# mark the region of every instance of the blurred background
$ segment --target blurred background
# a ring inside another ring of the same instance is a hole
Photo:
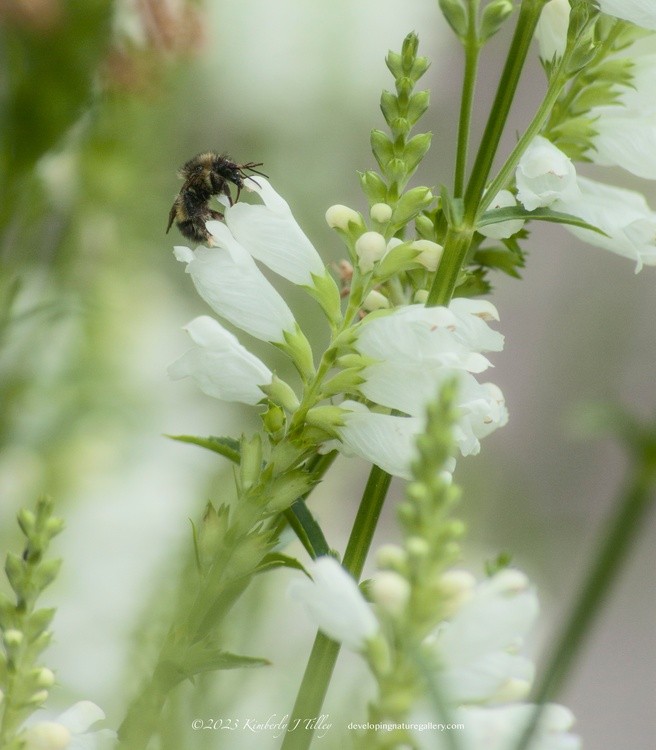
[[[59,686],[52,691],[53,708],[88,698],[102,706],[115,726],[150,663],[180,570],[191,549],[190,519],[197,518],[208,499],[220,503],[232,473],[223,458],[166,439],[165,434],[234,435],[259,428],[257,414],[198,394],[190,382],[168,382],[165,367],[188,347],[181,326],[207,310],[171,251],[180,236],[164,233],[171,204],[180,186],[175,169],[200,150],[226,151],[238,161],[259,161],[327,263],[340,260],[342,248],[322,217],[335,202],[365,210],[355,171],[374,167],[368,144],[370,128],[383,126],[378,104],[381,89],[392,85],[383,57],[414,29],[433,65],[423,81],[433,104],[422,125],[433,132],[433,147],[416,177],[416,185],[452,181],[462,57],[434,2],[249,0],[204,3],[185,0],[1,0],[0,5],[0,526],[0,551],[18,548],[15,512],[44,492],[53,496],[68,527],[55,549],[66,561],[49,599],[59,607],[48,663],[56,669]],[[590,401],[619,402],[639,416],[654,415],[656,358],[654,268],[635,276],[633,264],[545,225],[534,228],[522,282],[499,276],[493,297],[507,342],[490,378],[503,389],[511,416],[508,426],[486,439],[481,456],[460,461],[456,478],[464,489],[460,512],[470,527],[464,558],[481,575],[484,561],[507,549],[537,583],[544,611],[532,650],[536,656],[571,604],[626,470],[624,454],[613,442],[581,440],[573,415]],[[585,748],[650,747],[656,735],[653,701],[656,688],[656,599],[652,583],[656,557],[653,525],[643,531],[561,699],[575,714]],[[314,634],[310,623],[284,597],[291,573],[286,570],[258,580],[235,611],[231,650],[269,658],[274,666],[246,673],[225,672],[195,690],[179,690],[177,746],[217,747],[217,737],[193,735],[186,719],[227,716],[264,719],[289,712]],[[332,546],[343,551],[369,468],[359,461],[340,459],[311,501]],[[343,746],[348,722],[362,717],[371,686],[357,658],[342,654],[326,708],[334,727],[321,746]],[[542,71],[534,59],[525,72],[504,147],[506,154],[545,91]],[[480,132],[508,41],[508,29],[493,40],[484,56],[475,129]],[[280,284],[307,333],[322,342],[326,334],[316,307],[297,290]],[[398,538],[393,509],[404,488],[394,484],[374,546]],[[656,207],[655,185],[605,169],[594,176],[641,190]],[[259,343],[241,339],[283,374],[287,365]],[[230,748],[252,747],[253,738],[234,736]],[[257,747],[278,747],[280,741],[263,733]]]

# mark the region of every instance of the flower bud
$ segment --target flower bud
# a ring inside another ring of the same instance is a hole
[[[495,34],[506,20],[513,13],[513,3],[509,0],[492,0],[484,9],[481,17],[480,30],[480,36],[482,41],[486,41]]]
[[[49,694],[47,690],[39,690],[32,694],[28,700],[28,704],[39,706],[43,704],[47,699]]]
[[[543,7],[535,32],[539,47],[539,56],[544,63],[550,63],[562,57],[565,51],[571,9],[569,0],[551,0]]]
[[[418,250],[419,254],[416,259],[420,263],[430,272],[436,271],[442,256],[444,247],[430,240],[420,239],[412,242],[412,248]]]
[[[392,207],[385,203],[377,203],[371,206],[370,213],[371,219],[381,224],[386,224],[391,218],[393,212]]]
[[[466,7],[463,0],[439,0],[439,5],[447,21],[457,36],[465,38],[467,32],[467,28],[468,24]]]
[[[46,668],[42,668],[37,670],[35,675],[36,681],[37,687],[48,688],[53,686],[55,682],[55,675],[50,669]]]
[[[373,601],[384,611],[393,617],[400,617],[404,612],[410,597],[411,592],[410,585],[404,577],[393,571],[381,571],[371,580],[370,591]]]
[[[364,273],[370,272],[373,268],[375,263],[380,260],[386,251],[387,247],[386,241],[383,235],[377,232],[369,231],[361,235],[355,243],[355,250],[359,260],[360,270]]]
[[[399,570],[404,568],[407,563],[407,553],[403,548],[395,544],[384,544],[376,551],[376,561],[378,566],[383,569]]]
[[[415,292],[413,299],[414,302],[420,304],[425,304],[428,298],[428,294],[429,294],[428,290],[420,289]]]
[[[3,637],[5,645],[9,648],[14,648],[19,647],[22,643],[24,638],[23,633],[19,630],[11,628],[4,631]]]
[[[346,232],[349,230],[349,223],[361,224],[360,216],[357,212],[350,208],[339,203],[328,208],[325,215],[326,223],[332,228],[340,229]]]
[[[380,309],[385,309],[390,307],[390,302],[383,294],[375,290],[371,290],[363,302],[362,306],[365,311],[370,312]]]

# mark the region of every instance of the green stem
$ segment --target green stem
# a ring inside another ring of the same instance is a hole
[[[512,176],[522,155],[533,138],[538,135],[547,121],[560,94],[567,80],[565,75],[554,75],[551,79],[545,96],[529,125],[513,149],[511,153],[499,172],[492,181],[480,201],[476,214],[478,216],[484,212],[499,191],[506,187]]]
[[[656,483],[656,442],[646,447],[641,465],[617,503],[616,510],[600,540],[597,554],[569,616],[562,629],[548,650],[548,661],[544,676],[535,689],[535,701],[537,705],[530,722],[515,750],[526,750],[546,704],[556,696],[565,682],[600,609],[622,567],[633,542],[645,525],[648,514],[652,508]]]
[[[486,126],[465,194],[465,217],[469,224],[474,224],[480,200],[483,194],[513,100],[524,64],[542,8],[547,0],[523,0],[513,38]]]
[[[443,255],[426,302],[426,306],[448,305],[453,296],[459,274],[471,244],[474,231],[472,228],[457,228],[449,227],[445,241]]]
[[[281,750],[307,750],[312,740],[313,729],[305,726],[303,722],[318,716],[325,698],[340,648],[340,644],[318,633],[300,686],[289,724],[290,729],[285,736]],[[373,466],[363,495],[344,556],[343,565],[357,580],[361,575],[364,564],[391,481],[391,476],[378,467]]]
[[[457,198],[462,196],[464,189],[464,185],[467,162],[469,140],[478,62],[481,46],[476,32],[477,18],[477,0],[468,0],[468,11],[469,25],[467,37],[464,42],[465,64],[462,95],[460,109],[458,132],[456,161],[454,183],[454,196]]]

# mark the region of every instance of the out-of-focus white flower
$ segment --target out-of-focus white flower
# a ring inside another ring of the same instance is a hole
[[[600,183],[580,176],[579,180],[580,194],[578,199],[561,204],[557,203],[553,207],[579,217],[591,225],[600,228],[607,236],[585,229],[565,224],[565,228],[587,243],[609,250],[614,253],[636,261],[636,273],[640,271],[644,265],[656,265],[656,213],[649,208],[645,198],[641,193]]]
[[[40,722],[26,729],[22,736],[24,743],[24,750],[109,750],[114,747],[116,736],[115,732],[105,729],[89,732],[91,726],[105,718],[104,712],[95,704],[90,701],[82,701],[75,704],[53,721],[46,721]]]
[[[407,579],[394,571],[385,570],[377,572],[375,576],[371,579],[369,590],[372,600],[384,611],[394,617],[402,615],[410,598],[411,592],[411,588]]]
[[[254,405],[264,398],[264,394],[260,387],[270,385],[273,377],[271,371],[254,355],[241,345],[234,335],[209,316],[200,316],[191,321],[185,328],[196,345],[168,367],[168,374],[173,379],[191,377],[203,392],[211,396],[227,401],[234,401]]]
[[[569,0],[551,0],[544,6],[537,25],[535,33],[539,47],[539,56],[545,62],[550,62],[563,56],[566,47],[569,18],[571,9]]]
[[[570,159],[547,139],[541,136],[536,136],[527,148],[520,160],[516,171],[517,197],[527,210],[531,210],[552,205],[556,201],[567,202],[579,196],[575,167]]]
[[[435,634],[429,637],[429,642],[440,662],[440,681],[450,703],[457,705],[468,703],[496,702],[525,697],[535,673],[531,661],[515,653],[536,619],[539,609],[536,595],[526,576],[518,570],[504,569],[491,578],[479,583],[448,621],[439,626]]]
[[[602,12],[631,22],[644,28],[656,30],[656,6],[652,0],[598,0],[599,6]]]
[[[490,707],[464,707],[454,710],[451,721],[464,725],[458,733],[458,745],[461,750],[509,750],[516,747],[531,719],[536,706],[528,704],[511,705]],[[571,711],[565,707],[557,704],[547,704],[543,709],[540,719],[527,750],[580,750],[581,746],[580,738],[570,732],[574,722],[574,717]],[[414,731],[413,736],[418,750],[450,750],[452,744],[444,731]],[[413,713],[410,721],[417,726],[423,726],[436,720],[435,716],[428,706],[424,706]]]
[[[512,236],[522,229],[525,222],[523,219],[515,219],[492,224],[488,224],[477,229],[478,232],[486,237],[496,239],[504,239]],[[517,206],[517,201],[513,194],[507,190],[501,190],[494,198],[487,210],[491,211],[502,208]]]
[[[379,624],[370,607],[362,595],[355,581],[334,558],[326,556],[319,558],[307,566],[313,582],[306,579],[293,581],[288,588],[290,597],[303,605],[320,630],[329,637],[342,643],[354,652],[362,652],[366,646],[367,641],[375,637],[379,630]]]
[[[259,176],[248,180],[247,187],[262,198],[263,204],[256,205],[240,202],[225,209],[225,223],[236,240],[256,259],[260,261],[276,273],[296,284],[313,286],[312,275],[321,276],[325,273],[325,267],[319,255],[294,218],[287,202],[277,193],[266,179]],[[208,230],[212,235],[216,234],[217,226],[224,226],[219,222],[212,221],[207,223]]]
[[[259,339],[276,343],[285,342],[285,332],[292,333],[296,330],[296,322],[287,304],[258,268],[249,253],[236,241],[226,226],[217,221],[211,231],[218,247],[209,248],[200,246],[195,251],[183,246],[175,247],[175,255],[178,260],[187,264],[186,268],[199,294],[217,314],[229,321],[239,328]]]

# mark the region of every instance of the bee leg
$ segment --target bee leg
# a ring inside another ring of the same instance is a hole
[[[174,204],[169,214],[169,218],[167,226],[166,233],[168,234],[169,231],[175,219],[176,215],[176,204]]]
[[[224,216],[221,212],[210,209],[210,212],[211,218],[220,221],[224,221]]]

